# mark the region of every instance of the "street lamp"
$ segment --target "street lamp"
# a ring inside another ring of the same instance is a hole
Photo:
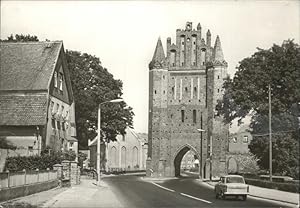
[[[200,140],[200,151],[199,166],[199,178],[201,179],[203,178],[203,174],[202,159],[202,146],[203,148],[202,141],[202,133],[206,131],[204,130],[201,128],[201,129],[197,129],[198,132],[200,132],[200,137],[201,135]],[[202,121],[201,123],[201,127],[202,127]]]
[[[100,141],[101,133],[100,135],[101,123],[101,104],[108,103],[114,103],[121,102],[124,100],[121,98],[117,99],[116,99],[108,101],[103,102],[98,105],[98,127],[97,134],[98,132],[97,141],[97,174],[98,176],[97,185],[100,186],[100,151],[101,153],[100,146]]]

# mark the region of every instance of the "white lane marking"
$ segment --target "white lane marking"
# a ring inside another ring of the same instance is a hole
[[[176,192],[174,190],[164,187],[153,182],[150,182],[156,186],[168,191],[172,192]]]
[[[182,195],[193,199],[207,203],[210,203],[208,204],[212,203],[212,202],[202,199],[189,195],[188,194],[180,193]]]

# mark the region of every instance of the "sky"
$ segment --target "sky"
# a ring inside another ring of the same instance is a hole
[[[292,39],[299,44],[300,16],[300,1],[295,0],[285,1],[236,1],[223,0],[213,1],[100,1],[16,1],[1,0],[1,29],[0,38],[4,39],[11,34],[29,34],[38,36],[39,40],[63,40],[65,49],[81,51],[99,57],[102,63],[115,78],[123,81],[123,97],[126,103],[133,108],[135,114],[134,121],[134,129],[138,132],[148,132],[148,86],[149,72],[148,65],[152,58],[158,38],[161,37],[165,51],[166,49],[166,40],[168,36],[175,42],[176,29],[184,29],[187,21],[193,22],[194,29],[200,21],[202,28],[202,34],[206,34],[207,30],[212,32],[212,45],[219,34],[225,59],[228,63],[228,72],[232,77],[236,70],[235,68],[242,59],[251,56],[258,48],[269,49],[274,43],[281,45],[283,40]]]

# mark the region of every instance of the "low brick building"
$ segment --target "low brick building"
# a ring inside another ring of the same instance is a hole
[[[62,41],[47,42],[34,42],[0,43],[1,56],[0,63],[0,135],[1,139],[5,139],[17,147],[16,151],[10,150],[1,150],[1,160],[7,156],[18,155],[27,155],[38,154],[47,147],[53,150],[66,150],[73,149],[77,154],[77,145],[75,119],[75,107],[69,72],[65,58],[64,49]]]

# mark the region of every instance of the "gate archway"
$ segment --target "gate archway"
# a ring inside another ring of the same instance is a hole
[[[199,160],[201,159],[200,155],[194,147],[188,144],[186,144],[179,148],[178,149],[174,155],[173,159],[174,163],[174,172],[176,177],[178,177],[180,176],[181,162],[184,156],[187,152],[191,150],[196,155]]]

